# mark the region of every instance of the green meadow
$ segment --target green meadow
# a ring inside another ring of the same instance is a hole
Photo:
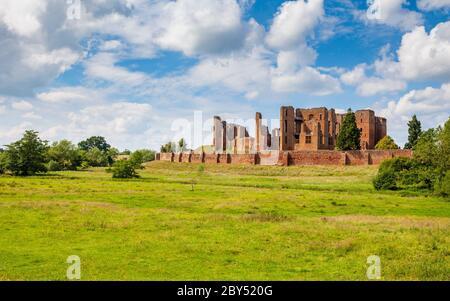
[[[74,255],[81,257],[81,280],[366,280],[367,258],[372,255],[380,256],[382,280],[450,280],[450,200],[415,191],[374,191],[371,181],[377,171],[376,167],[280,167],[205,165],[204,171],[195,164],[153,162],[140,172],[141,178],[133,180],[114,180],[103,168],[79,172],[63,172],[27,178],[0,176],[0,280],[66,280],[67,256]]]

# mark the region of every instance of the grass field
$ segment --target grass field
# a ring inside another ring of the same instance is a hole
[[[376,167],[273,167],[206,165],[203,173],[198,171],[198,165],[153,162],[140,172],[142,178],[134,180],[113,180],[109,174],[99,169],[82,172],[63,172],[41,177],[22,178],[0,177],[0,280],[66,280],[67,259],[68,255],[78,255],[81,259],[82,280],[366,280],[367,257],[374,254],[381,258],[382,280],[450,280],[450,201],[414,191],[376,192],[370,182],[376,171]]]

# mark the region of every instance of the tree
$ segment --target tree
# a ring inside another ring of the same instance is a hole
[[[54,142],[48,150],[47,154],[49,161],[49,166],[53,167],[48,169],[54,171],[61,170],[76,170],[77,167],[81,165],[81,155],[77,147],[71,142],[67,140],[62,140],[58,142]]]
[[[38,132],[29,130],[25,132],[22,139],[6,146],[7,147],[5,152],[6,156],[6,169],[13,173],[13,175],[22,176],[28,176],[47,171],[45,166],[48,147],[48,142],[40,139],[38,135]]]
[[[95,148],[99,149],[100,151],[105,153],[106,152],[112,147],[107,143],[105,138],[100,136],[94,136],[87,139],[88,140],[81,141],[78,145],[81,150],[88,151]]]
[[[139,167],[140,166],[144,163],[152,161],[156,160],[155,159],[155,152],[150,150],[143,149],[141,150],[137,150],[131,154],[129,160],[135,164],[135,166]]]
[[[184,138],[181,138],[178,143],[179,151],[182,152],[186,150],[187,146],[186,142],[185,142]]]
[[[136,171],[136,166],[132,163],[134,162],[123,160],[119,160],[114,163],[111,169],[111,170],[113,174],[113,178],[125,179],[134,178],[138,178],[139,176]]]
[[[7,170],[7,157],[5,152],[4,151],[0,151],[0,175],[5,173]]]
[[[438,155],[435,159],[436,166],[438,173],[438,181],[442,181],[442,180],[450,170],[450,117],[445,124],[443,128],[439,128],[437,134],[438,138],[437,151]]]
[[[88,151],[83,151],[83,157],[84,161],[88,163],[89,166],[96,167],[104,167],[109,165],[108,155],[99,149],[95,147],[96,148],[93,148]]]
[[[399,149],[399,147],[395,142],[393,138],[389,136],[387,136],[385,137],[379,141],[375,147],[375,149],[380,150],[394,150]]]
[[[170,142],[166,143],[167,144],[161,146],[161,153],[169,153],[174,152],[176,151],[176,147],[175,143],[171,142]]]
[[[414,159],[418,161],[421,165],[422,164],[430,166],[435,166],[437,162],[436,161],[439,155],[438,145],[439,135],[439,129],[434,129],[432,128],[424,132],[422,132],[414,147]]]
[[[119,152],[117,149],[113,148],[107,143],[105,138],[100,136],[93,136],[84,141],[81,141],[78,145],[81,150],[84,151],[84,154],[89,156],[88,162],[91,160],[95,165],[90,166],[97,167],[103,167],[112,165]],[[99,150],[102,154],[101,156],[98,153]],[[100,160],[100,156],[102,159]]]
[[[418,120],[416,115],[414,115],[410,121],[408,123],[408,141],[405,145],[405,149],[413,149],[417,143],[418,140],[422,132],[421,126],[421,122]]]
[[[357,127],[355,114],[349,109],[342,122],[341,129],[336,142],[337,149],[344,151],[349,150],[360,150],[360,142],[361,132]]]

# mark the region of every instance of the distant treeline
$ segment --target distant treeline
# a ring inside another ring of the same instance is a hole
[[[8,145],[6,145],[4,149],[0,149],[0,174],[9,173],[16,176],[28,176],[51,171],[80,170],[86,169],[90,167],[110,167],[124,154],[123,158],[130,162],[135,166],[139,166],[143,163],[155,160],[155,152],[147,149],[139,150],[133,152],[129,151],[122,152],[108,144],[104,137],[94,136],[80,142],[76,145],[68,140],[63,140],[49,144],[49,142],[41,139],[38,132],[30,130],[25,132],[21,139]]]

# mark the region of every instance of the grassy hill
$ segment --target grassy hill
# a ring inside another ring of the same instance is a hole
[[[366,280],[367,256],[376,255],[381,258],[383,280],[450,280],[450,201],[413,191],[376,192],[370,183],[377,167],[279,167],[206,165],[204,172],[199,172],[199,165],[152,162],[141,173],[141,179],[123,181],[111,179],[111,175],[99,168],[84,172],[63,172],[41,177],[22,178],[0,177],[0,280],[65,280],[68,255],[80,255],[83,280]]]

